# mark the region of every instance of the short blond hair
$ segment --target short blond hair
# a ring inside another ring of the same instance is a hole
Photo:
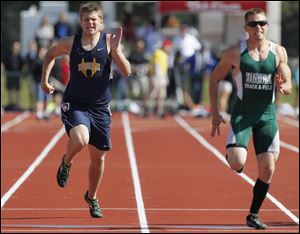
[[[84,13],[98,12],[97,13],[98,15],[101,20],[103,20],[103,11],[101,7],[98,3],[92,2],[88,2],[90,3],[86,3],[82,5],[81,6],[79,11],[80,19]]]
[[[260,8],[253,8],[249,10],[245,13],[245,22],[247,22],[249,16],[258,14],[262,14],[266,16],[266,12]]]

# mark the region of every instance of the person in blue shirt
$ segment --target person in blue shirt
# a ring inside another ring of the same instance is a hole
[[[121,50],[122,28],[117,27],[115,34],[108,34],[103,31],[104,26],[103,21],[103,12],[97,3],[86,3],[81,6],[79,12],[82,31],[74,36],[62,38],[49,49],[44,60],[41,85],[44,93],[53,93],[55,87],[48,80],[50,72],[54,64],[54,59],[59,56],[66,54],[70,56],[70,80],[65,91],[61,111],[61,117],[69,138],[66,149],[57,173],[57,181],[60,187],[66,186],[71,166],[76,156],[84,147],[88,146],[90,154],[90,162],[88,175],[89,181],[88,188],[84,196],[85,201],[88,203],[91,216],[97,218],[102,217],[102,212],[99,206],[97,197],[97,193],[104,171],[104,163],[106,152],[111,149],[110,131],[111,117],[109,106],[111,99],[110,83],[111,75],[111,63],[114,62],[124,77],[130,76],[131,70],[130,64],[124,55]]]
[[[71,27],[69,23],[67,21],[67,14],[65,12],[61,12],[59,18],[59,19],[54,26],[54,35],[56,39],[60,39],[64,37],[70,36],[71,34]]]

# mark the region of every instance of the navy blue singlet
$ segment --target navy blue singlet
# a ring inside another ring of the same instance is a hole
[[[92,106],[96,108],[107,107],[111,99],[110,81],[111,63],[106,44],[106,33],[101,33],[98,43],[92,50],[88,51],[84,50],[81,43],[81,34],[75,35],[70,56],[70,79],[64,95],[64,102],[70,102]]]

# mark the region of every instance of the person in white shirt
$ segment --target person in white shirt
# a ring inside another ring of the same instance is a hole
[[[173,43],[173,51],[175,52],[178,50],[180,53],[184,61],[195,54],[195,52],[200,50],[202,46],[198,39],[192,34],[191,34],[189,30],[189,26],[185,24],[182,24],[180,28],[180,35],[178,35],[174,38]]]
[[[191,92],[192,80],[191,75],[189,71],[192,66],[191,61],[193,61],[192,57],[201,50],[202,46],[200,42],[190,31],[190,27],[183,23],[180,27],[180,34],[174,37],[173,41],[173,45],[172,54],[170,57],[171,60],[177,52],[180,54],[180,63],[183,68],[184,73],[181,79],[182,85],[183,91],[182,89],[184,101],[188,108],[192,110],[197,107],[191,97]],[[169,67],[173,67],[172,63]]]

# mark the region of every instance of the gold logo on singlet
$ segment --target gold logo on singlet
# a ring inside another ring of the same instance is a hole
[[[79,65],[78,63],[78,71],[81,71],[84,75],[84,76],[88,78],[87,74],[87,70],[91,70],[91,74],[90,78],[92,78],[97,71],[100,71],[100,64],[98,63],[96,63],[96,61],[95,57],[94,57],[92,62],[85,62],[83,57],[82,59],[82,61]]]

